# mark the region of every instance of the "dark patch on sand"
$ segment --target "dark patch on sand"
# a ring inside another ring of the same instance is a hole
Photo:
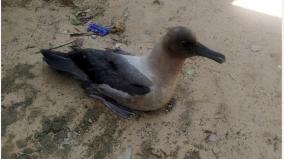
[[[200,151],[190,151],[186,153],[183,159],[201,159],[199,152]]]
[[[33,65],[25,64],[18,64],[13,68],[9,70],[5,70],[6,74],[2,79],[2,86],[1,90],[3,94],[14,92],[17,90],[26,88],[26,80],[29,79],[36,77],[30,71],[33,67]],[[16,84],[16,80],[18,80],[17,82]]]
[[[14,147],[13,140],[14,136],[13,134],[9,134],[7,137],[7,141],[2,145],[2,149],[1,158],[4,159],[14,159],[12,154],[9,154],[13,151]]]
[[[87,144],[88,146],[86,158],[87,157],[94,156],[91,158],[98,159],[102,159],[106,157],[109,154],[113,152],[113,148],[115,144],[119,142],[118,140],[119,136],[122,133],[117,133],[118,131],[118,122],[116,117],[112,116],[107,116],[105,120],[105,122],[103,122],[101,126],[104,131],[103,132],[101,135],[95,136],[95,137],[91,142]]]
[[[2,125],[1,130],[2,136],[4,136],[6,132],[7,127],[11,124],[15,122],[19,119],[18,112],[19,111],[25,112],[26,108],[32,104],[37,95],[38,91],[39,90],[34,89],[31,85],[25,85],[24,89],[25,93],[25,97],[24,101],[13,103],[12,104],[7,106],[6,109],[2,109],[2,117],[1,115]],[[3,108],[3,105],[2,106]]]
[[[93,122],[97,120],[97,116],[99,116],[97,112],[97,109],[95,108],[88,108],[83,118],[80,123],[75,129],[74,131],[80,134],[84,134],[84,133],[88,132],[88,131],[90,127],[91,125],[92,127]]]
[[[34,120],[40,115],[41,115],[41,110],[32,110],[29,115],[28,118],[29,121],[33,121]]]
[[[43,117],[42,122],[42,128],[41,132],[36,133],[34,137],[36,139],[35,140],[39,142],[39,146],[40,154],[43,156],[48,156],[52,154],[57,154],[55,155],[60,156],[63,158],[68,158],[68,155],[71,149],[71,145],[68,144],[64,144],[64,141],[69,138],[70,138],[71,132],[69,127],[67,126],[68,122],[72,121],[71,118],[73,118],[72,114],[70,118],[70,116],[50,117]]]
[[[25,7],[29,4],[30,4],[32,0],[3,0],[2,3],[3,7]]]
[[[22,148],[27,146],[27,140],[17,140],[16,143],[17,148],[21,149]]]
[[[178,152],[180,148],[177,146],[175,150],[170,152],[165,152],[163,149],[159,148],[154,148],[151,140],[150,139],[146,139],[148,140],[143,141],[141,145],[141,153],[137,153],[137,155],[141,157],[143,159],[155,159],[172,158],[177,158]]]
[[[191,125],[191,111],[188,109],[186,109],[180,116],[180,120],[179,118],[181,125],[179,127],[180,132],[187,134]]]

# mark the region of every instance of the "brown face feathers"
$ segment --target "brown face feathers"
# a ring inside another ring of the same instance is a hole
[[[192,32],[188,29],[184,27],[180,26],[179,27],[175,27],[170,29],[166,35],[164,36],[163,43],[163,47],[172,54],[173,54],[176,56],[180,56],[185,58],[191,56],[189,55],[194,54],[194,47],[196,43],[196,38]]]

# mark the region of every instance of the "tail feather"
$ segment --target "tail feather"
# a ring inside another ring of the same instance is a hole
[[[74,76],[80,80],[84,81],[88,81],[88,76],[77,66],[76,65],[69,57],[68,54],[56,51],[48,50],[41,50],[42,55],[44,56],[43,59],[50,67],[58,71],[60,71],[65,72]]]

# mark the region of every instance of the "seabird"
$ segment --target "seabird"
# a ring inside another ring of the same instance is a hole
[[[150,54],[142,56],[134,56],[120,49],[110,49],[102,50],[87,48],[88,49],[77,48],[73,48],[70,52],[66,53],[50,50],[40,50],[43,55],[43,59],[49,66],[55,70],[69,74],[80,81],[87,94],[91,97],[98,99],[112,111],[125,118],[129,118],[134,115],[138,111],[150,111],[158,109],[166,105],[172,97],[177,81],[177,77],[181,70],[186,59],[195,56],[201,56],[206,57],[220,63],[225,62],[225,56],[208,48],[199,42],[191,31],[185,27],[179,26],[170,29],[160,42],[156,44]]]

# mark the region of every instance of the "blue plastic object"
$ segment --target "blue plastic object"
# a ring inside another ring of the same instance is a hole
[[[110,32],[110,28],[99,25],[95,23],[92,23],[88,25],[87,31],[90,32],[96,33],[97,35],[101,36],[105,36],[109,34]]]

